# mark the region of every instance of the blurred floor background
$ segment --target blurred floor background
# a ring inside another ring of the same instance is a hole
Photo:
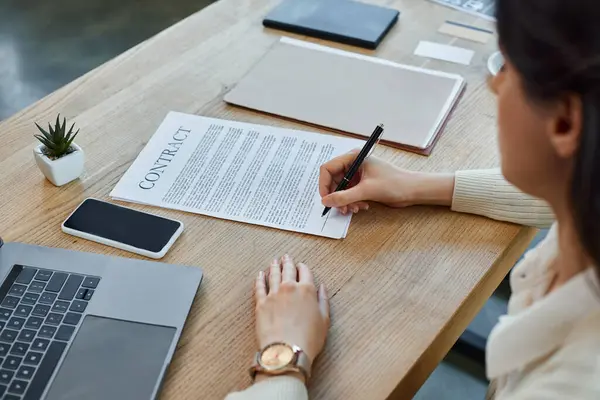
[[[151,0],[56,0],[49,2],[38,0],[0,0],[0,120],[4,119],[115,56],[211,3],[211,0],[179,0],[173,1]],[[468,334],[446,358],[435,371],[415,398],[419,400],[439,399],[448,400],[455,399],[468,400],[483,399],[487,388],[483,366],[481,347],[499,316],[505,312],[508,289],[504,286],[497,291],[471,325]],[[477,342],[475,347],[470,347],[469,340]]]
[[[211,3],[211,0],[56,0],[52,1],[32,0],[0,0],[0,120],[4,119],[99,65]]]

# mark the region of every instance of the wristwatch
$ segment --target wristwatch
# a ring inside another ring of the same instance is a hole
[[[263,349],[256,353],[253,364],[249,371],[253,380],[258,372],[268,375],[281,375],[292,372],[299,372],[303,374],[307,383],[310,376],[311,365],[311,361],[301,348],[295,345],[291,345],[281,342],[275,342],[264,347]]]

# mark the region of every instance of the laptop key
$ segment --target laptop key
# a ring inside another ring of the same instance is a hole
[[[5,369],[1,369],[0,372],[0,383],[3,384],[9,384],[14,375],[14,371],[9,370]]]
[[[91,300],[92,296],[94,292],[95,291],[91,289],[87,289],[87,292],[85,293],[84,300],[88,301]]]
[[[43,270],[39,270],[35,277],[36,280],[45,281],[47,282],[51,277],[53,273],[52,271]]]
[[[3,357],[7,355],[9,350],[11,346],[10,344],[4,343],[0,343],[0,357]]]
[[[14,315],[20,317],[28,317],[31,312],[33,308],[32,306],[28,305],[22,305],[22,304],[18,306],[14,312]]]
[[[19,302],[19,298],[12,296],[6,296],[3,302],[2,301],[2,306],[8,308],[12,309],[16,308]]]
[[[47,348],[50,342],[48,339],[38,338],[36,338],[32,345],[32,350],[39,351],[45,351]]]
[[[83,282],[82,285],[83,287],[92,289],[96,289],[97,285],[99,284],[100,278],[96,277],[86,277]]]
[[[31,383],[28,392],[24,399],[25,400],[33,400],[41,398],[44,391],[65,349],[67,344],[63,342],[53,341],[49,347],[40,366]]]
[[[65,315],[63,322],[65,324],[73,325],[77,325],[79,322],[81,318],[82,314],[79,313],[69,312]]]
[[[71,311],[83,313],[84,312],[86,308],[88,303],[84,301],[78,300],[74,300],[71,305],[69,309]]]
[[[7,387],[6,385],[0,385],[0,396],[2,396],[6,393]]]
[[[5,400],[22,400],[23,398],[16,395],[8,394],[2,399]]]
[[[41,361],[43,354],[38,352],[30,351],[29,351],[25,357],[23,363],[29,365],[38,365]]]
[[[47,287],[46,285],[46,290],[52,292],[59,292],[67,279],[68,275],[67,273],[57,272],[55,272],[48,282]]]
[[[56,334],[55,339],[60,340],[69,341],[75,329],[75,327],[74,326],[66,325],[61,325]]]
[[[24,267],[22,271],[20,273],[16,280],[17,283],[28,284],[30,283],[37,271],[37,269],[32,268],[28,267]]]
[[[5,360],[2,366],[2,368],[13,370],[16,370],[20,365],[23,360],[23,358],[15,356],[11,356],[9,355]]]
[[[38,329],[42,324],[43,323],[43,319],[39,317],[36,317],[32,316],[31,318],[30,316],[25,325],[26,328],[34,329]]]
[[[22,328],[25,323],[26,319],[17,317],[13,317],[8,321],[7,326],[7,327],[12,329],[19,330]]]
[[[12,310],[4,308],[0,308],[0,320],[3,321],[8,321],[12,313]]]
[[[30,292],[26,292],[22,298],[21,300],[21,304],[31,305],[35,305],[40,297],[39,294],[37,294]]]
[[[77,293],[75,297],[77,299],[84,299],[85,296],[88,289],[84,288],[80,288]]]
[[[19,394],[23,394],[28,384],[28,382],[21,380],[14,379],[9,388],[9,392]]]
[[[38,293],[42,293],[45,287],[46,287],[46,283],[44,282],[37,281],[33,281],[30,285],[28,290],[31,292]]]
[[[18,334],[18,331],[16,331],[8,329],[4,329],[0,335],[0,340],[10,343],[14,342]]]
[[[61,314],[54,313],[50,313],[46,319],[45,322],[46,324],[55,325],[60,325],[61,322],[63,318],[63,315]]]
[[[51,306],[38,304],[38,305],[35,306],[31,314],[35,316],[46,317],[49,311],[50,311],[50,307]]]
[[[14,283],[16,284],[13,284],[8,294],[19,297],[23,295],[25,292],[27,288],[27,286]]]
[[[54,335],[56,332],[57,328],[53,326],[45,325],[43,325],[40,330],[38,334],[39,337],[51,339]]]
[[[16,342],[12,347],[10,353],[10,354],[18,356],[25,356],[29,348],[29,344],[18,342]]]
[[[83,280],[83,276],[77,275],[70,275],[67,280],[65,284],[58,297],[59,299],[64,300],[72,300],[77,292],[78,289]]]
[[[20,333],[17,340],[24,342],[28,342],[28,343],[32,342],[35,337],[36,333],[35,331],[28,329],[22,329]]]
[[[57,301],[56,302],[52,308],[52,311],[57,312],[64,313],[68,310],[69,306],[69,303],[64,301],[59,301],[61,300]]]
[[[48,292],[47,291],[40,295],[39,303],[44,304],[53,304],[57,297],[57,295],[56,293]]]
[[[35,367],[22,365],[19,369],[16,375],[17,378],[24,379],[29,379],[33,376],[35,371]]]

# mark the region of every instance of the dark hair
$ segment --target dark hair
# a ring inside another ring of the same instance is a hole
[[[578,94],[582,100],[583,116],[583,125],[579,147],[576,156],[570,190],[570,202],[579,239],[600,274],[600,0],[496,0],[497,26],[500,44],[504,52],[521,77],[526,95],[532,99],[550,102],[559,100],[566,94]]]

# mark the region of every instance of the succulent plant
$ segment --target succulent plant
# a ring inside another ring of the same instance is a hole
[[[49,130],[47,131],[40,127],[37,123],[35,124],[42,134],[33,135],[43,144],[42,153],[52,159],[57,159],[76,151],[72,144],[80,129],[73,133],[73,130],[75,125],[74,122],[67,133],[66,128],[66,118],[64,118],[61,126],[59,119],[60,115],[58,114],[54,128],[49,122]]]

